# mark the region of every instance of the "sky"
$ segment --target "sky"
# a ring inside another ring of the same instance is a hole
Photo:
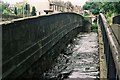
[[[86,1],[89,1],[87,0],[61,0],[66,2],[69,1],[73,3],[71,4],[83,6],[84,5]]]
[[[89,1],[87,0],[61,0],[66,2],[69,1],[73,3],[71,4],[83,6],[86,1]],[[24,0],[4,0],[2,1],[7,2],[11,4],[15,4],[17,2],[22,2]],[[44,1],[45,0],[43,0],[43,1]]]

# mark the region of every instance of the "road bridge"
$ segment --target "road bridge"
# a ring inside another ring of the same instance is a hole
[[[80,32],[90,31],[91,23],[84,18],[83,16],[73,13],[58,13],[60,14],[47,15],[43,16],[39,16],[24,18],[17,19],[0,23],[2,32],[2,78],[3,80],[10,79],[16,79],[37,77],[46,70],[50,67],[53,60],[55,58],[63,51],[69,42],[72,42],[73,37],[77,35]],[[118,41],[113,33],[106,20],[104,16],[105,15],[100,14],[98,18],[98,23],[100,27],[99,29],[101,30],[101,35],[103,39],[103,48],[100,48],[100,54],[105,53],[102,55],[105,55],[105,60],[104,58],[103,63],[106,61],[105,66],[106,64],[106,70],[104,74],[107,74],[106,78],[113,78],[117,79],[120,78],[120,69],[119,64],[120,66],[119,53],[119,46]],[[102,70],[101,66],[99,70]],[[104,50],[103,52],[101,51]],[[102,77],[101,75],[99,76]]]

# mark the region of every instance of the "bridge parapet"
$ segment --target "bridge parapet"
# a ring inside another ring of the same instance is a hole
[[[3,79],[8,78],[16,78],[20,75],[27,69],[44,54],[53,46],[64,36],[69,32],[76,28],[80,27],[80,31],[84,31],[85,27],[83,27],[84,25],[84,18],[80,15],[73,13],[60,13],[58,14],[42,16],[38,16],[27,18],[23,18],[10,21],[5,21],[7,22],[0,23],[2,30],[2,72],[3,76],[2,77]]]
[[[120,29],[120,15],[113,17],[113,24],[111,26],[114,34],[119,43],[120,46],[120,33],[119,35],[120,31],[119,33]]]
[[[100,14],[98,18],[99,18],[99,21],[98,22],[101,28],[103,37],[104,47],[104,52],[106,60],[107,66],[107,78],[110,79],[116,79],[117,80],[119,78],[120,80],[120,46],[118,41],[116,37],[116,35],[114,35],[114,33],[108,23],[104,15],[102,14]]]
[[[113,22],[111,23],[116,24],[120,24],[120,15],[113,17]]]

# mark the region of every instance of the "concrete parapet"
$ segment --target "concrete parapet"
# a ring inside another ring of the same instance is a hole
[[[111,23],[116,24],[120,24],[120,15],[113,17],[113,21],[112,19],[113,22]]]
[[[113,20],[112,29],[119,43],[120,46],[120,33],[119,35],[120,31],[119,33],[120,29],[120,15],[113,17]]]
[[[104,53],[104,46],[102,33],[101,29],[98,23],[98,39],[99,47],[99,51],[100,65],[100,80],[104,80],[102,79],[107,80],[107,70],[106,62],[105,58],[106,60]]]
[[[0,23],[1,26],[2,24],[2,75],[3,73],[2,77],[3,79],[10,78],[14,79],[18,77],[22,74],[34,63],[51,48],[62,38],[71,31],[79,27],[80,28],[79,31],[84,31],[85,29],[83,22],[84,24],[84,18],[80,15],[73,13],[59,13],[59,14],[40,16],[31,17],[27,18],[23,18],[10,21],[8,21]]]
[[[120,24],[112,24],[111,28],[112,28],[114,34],[119,43],[120,46],[120,31],[119,33],[120,29]]]
[[[103,39],[104,45],[104,53],[106,57],[107,69],[107,78],[110,79],[114,79],[112,78],[116,79],[119,78],[120,80],[120,46],[118,41],[116,37],[116,35],[114,35],[114,29],[113,32],[110,26],[107,21],[107,20],[103,14],[100,14],[99,17],[99,22],[98,22],[101,28],[102,32]]]

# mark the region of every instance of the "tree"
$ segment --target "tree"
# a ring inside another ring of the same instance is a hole
[[[114,8],[116,13],[119,14],[120,14],[120,1],[115,3],[114,4]]]
[[[30,14],[30,4],[28,4],[28,8],[27,11],[28,9],[28,14]]]
[[[83,6],[83,10],[89,10],[94,14],[99,14],[97,13],[102,12],[108,15],[108,16],[112,16],[112,14],[120,14],[120,1],[118,2],[86,2],[85,6],[84,4]]]
[[[14,13],[17,15],[18,14],[17,7],[15,7]]]
[[[106,15],[110,17],[114,14],[120,14],[120,1],[118,2],[106,2],[102,3],[102,6],[100,8],[102,9],[100,11],[105,13]]]
[[[11,13],[9,6],[10,4],[2,2],[0,3],[2,14],[5,14],[10,15]]]
[[[33,5],[31,15],[34,16],[36,15],[36,9]]]
[[[99,9],[100,2],[85,2],[87,3],[83,6],[83,10],[89,10],[93,13],[91,14],[99,14],[100,8]]]
[[[89,13],[85,11],[85,14],[83,15],[88,16],[91,15]]]
[[[86,2],[85,6],[84,4],[83,6],[83,10],[90,10],[90,8],[92,3],[90,2]]]
[[[30,4],[27,4],[26,2],[25,6],[24,11],[25,9],[25,14],[27,14],[27,17],[30,13]]]

